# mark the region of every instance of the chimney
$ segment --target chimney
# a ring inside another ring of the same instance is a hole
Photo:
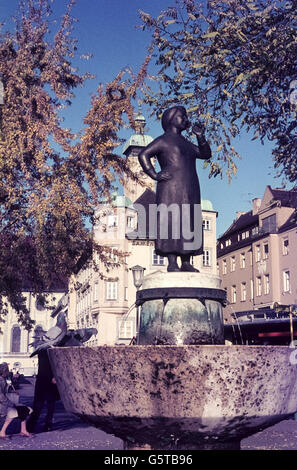
[[[247,212],[240,211],[236,211],[236,220],[240,219],[238,218],[240,217],[246,213]]]
[[[260,208],[261,204],[261,198],[254,198],[252,201],[252,214],[255,215],[257,214]]]

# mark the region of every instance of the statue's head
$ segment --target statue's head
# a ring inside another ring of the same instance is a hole
[[[168,130],[171,125],[173,120],[177,113],[182,113],[186,116],[187,116],[186,109],[182,106],[176,106],[166,109],[162,116],[161,123],[164,130],[164,131]],[[187,125],[189,124],[187,120]],[[185,128],[187,127],[186,125]]]

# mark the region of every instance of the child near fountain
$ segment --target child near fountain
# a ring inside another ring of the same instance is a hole
[[[13,419],[18,418],[21,420],[21,428],[20,435],[28,437],[33,436],[27,431],[26,424],[26,420],[29,415],[32,411],[32,409],[24,405],[20,404],[15,404],[9,399],[7,395],[8,391],[8,384],[6,379],[9,375],[9,371],[8,364],[4,362],[5,363],[0,364],[0,415],[1,423],[4,417],[4,422],[0,430],[0,438],[4,439],[8,439],[10,437],[6,434],[6,430]]]

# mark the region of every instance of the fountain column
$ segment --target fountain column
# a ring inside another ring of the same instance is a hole
[[[178,272],[168,273],[157,271],[146,276],[143,281],[142,288],[137,293],[137,304],[141,306],[140,324],[138,344],[144,345],[153,344],[167,345],[198,344],[224,344],[224,331],[222,307],[226,299],[226,294],[225,290],[220,289],[221,281],[218,276],[196,273]]]

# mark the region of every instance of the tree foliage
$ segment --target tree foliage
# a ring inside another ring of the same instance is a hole
[[[51,21],[50,0],[22,0],[20,4],[14,32],[2,32],[0,38],[0,74],[4,87],[4,103],[2,109],[0,148],[0,251],[0,316],[7,311],[7,300],[18,313],[20,322],[29,329],[33,326],[22,297],[22,290],[26,287],[38,294],[67,282],[70,275],[80,269],[93,249],[92,224],[96,206],[101,199],[108,197],[117,178],[122,179],[124,174],[131,174],[124,159],[116,155],[115,150],[120,143],[119,132],[128,122],[134,126],[132,101],[145,76],[146,62],[136,77],[130,72],[120,72],[114,80],[105,86],[100,85],[97,94],[93,98],[80,135],[75,134],[64,126],[60,111],[72,104],[75,89],[83,85],[89,74],[81,75],[72,65],[77,49],[76,41],[72,36],[74,21],[70,13],[75,1],[70,2],[58,28]]]
[[[292,98],[292,85],[297,86],[297,68],[296,64],[297,46],[297,0],[209,0],[204,4],[194,0],[177,0],[177,7],[170,7],[155,18],[144,12],[140,12],[143,23],[142,28],[152,30],[154,53],[160,72],[153,78],[160,87],[156,90],[155,86],[148,87],[145,92],[145,100],[159,113],[168,106],[177,102],[186,106],[190,114],[203,120],[206,124],[216,157],[210,164],[210,175],[222,174],[224,167],[230,179],[236,171],[236,159],[238,155],[234,147],[234,138],[239,135],[242,129],[253,132],[253,139],[259,138],[263,143],[266,138],[274,143],[273,155],[275,167],[291,182],[295,182],[297,178],[296,143],[296,100]]]

